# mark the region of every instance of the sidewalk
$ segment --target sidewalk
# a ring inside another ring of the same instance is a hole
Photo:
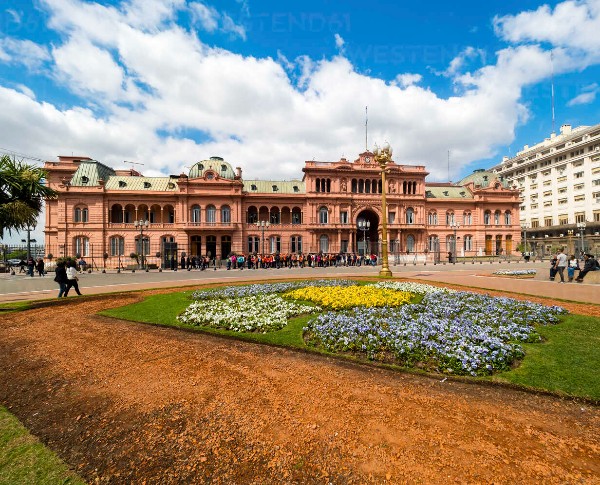
[[[585,303],[600,303],[600,285],[584,283],[580,284],[572,283],[561,284],[547,280],[547,263],[530,263],[526,265],[511,264],[486,264],[426,265],[399,265],[390,267],[395,279],[407,278],[421,280],[425,282],[439,282],[493,290],[497,290]],[[242,270],[172,271],[131,272],[85,273],[80,276],[79,286],[84,295],[101,294],[137,290],[201,285],[215,283],[258,282],[279,279],[377,277],[380,267],[364,266],[362,267],[345,267]],[[53,280],[53,274],[33,278],[18,275],[0,278],[0,303],[33,300],[55,299],[58,292],[58,286]],[[535,269],[539,272],[534,279],[524,279],[496,276],[491,273],[500,269],[525,269]]]

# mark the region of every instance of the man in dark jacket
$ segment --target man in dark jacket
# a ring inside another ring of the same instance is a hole
[[[582,271],[580,271],[579,275],[575,281],[581,283],[586,275],[589,271],[594,271],[598,270],[598,263],[595,259],[592,254],[584,254],[584,267]]]

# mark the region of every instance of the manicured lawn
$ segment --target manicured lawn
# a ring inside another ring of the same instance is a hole
[[[545,340],[540,343],[522,343],[526,356],[516,368],[496,374],[490,377],[474,378],[511,383],[521,386],[600,401],[600,319],[575,315],[563,315],[558,325],[537,326],[536,330]],[[148,297],[145,301],[128,306],[104,311],[103,315],[135,321],[167,325],[196,330],[208,333],[231,336],[244,340],[306,349],[317,352],[314,348],[306,345],[302,337],[302,330],[313,316],[308,315],[291,319],[283,329],[267,333],[243,333],[206,327],[182,324],[177,318],[191,303],[191,292],[182,292]]]
[[[499,374],[493,379],[546,390],[600,400],[600,319],[576,315],[568,315],[559,325],[538,327],[538,331],[545,340],[543,344],[524,344],[526,355],[520,366],[513,370]]]
[[[41,443],[24,428],[17,418],[7,411],[4,407],[0,406],[0,484],[34,484],[38,485],[73,484],[79,484],[84,485],[85,482],[74,473],[52,452]]]

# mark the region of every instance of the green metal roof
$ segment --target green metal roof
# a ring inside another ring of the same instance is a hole
[[[472,199],[473,197],[472,193],[464,187],[460,186],[430,186],[426,185],[426,198],[436,198],[441,199],[445,198],[468,199]]]
[[[178,191],[177,181],[169,177],[154,177],[132,176],[112,176],[107,180],[105,185],[107,190],[150,191]]]
[[[257,180],[243,180],[244,185],[243,190],[249,193],[272,194],[302,194],[306,193],[305,184],[304,182],[299,180],[281,181]]]
[[[230,164],[219,157],[212,157],[208,160],[205,160],[198,162],[191,167],[189,174],[189,179],[204,177],[205,171],[211,171],[216,173],[219,177],[233,180],[235,177],[234,171]]]
[[[110,177],[115,175],[115,171],[111,168],[106,166],[99,162],[95,161],[82,161],[79,165],[70,182],[71,186],[98,186],[100,178],[106,182]]]
[[[507,181],[502,181],[496,173],[480,169],[475,171],[457,183],[457,185],[465,185],[472,182],[475,186],[488,187],[492,183],[501,182],[503,187],[508,188]]]

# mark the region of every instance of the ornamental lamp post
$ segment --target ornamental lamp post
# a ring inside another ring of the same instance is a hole
[[[524,234],[524,253],[526,253],[528,249],[527,248],[527,230],[528,226],[524,224],[520,226]]]
[[[367,254],[366,253],[366,232],[371,229],[370,228],[370,221],[362,219],[358,221],[358,229],[362,231],[363,233],[363,255]]]
[[[460,227],[460,223],[453,223],[452,222],[451,227],[454,231],[453,246],[453,261],[452,259],[453,264],[456,264],[457,248],[457,231]]]
[[[386,192],[386,177],[385,177],[387,165],[392,161],[393,148],[386,141],[381,149],[377,144],[374,149],[374,156],[375,160],[379,165],[381,169],[382,185],[382,267],[379,273],[379,276],[386,277],[392,277],[392,273],[388,265],[388,251],[387,228],[387,215]]]
[[[270,225],[269,221],[262,220],[256,222],[256,226],[261,230],[262,246],[262,255],[266,254],[265,253],[265,231],[269,226]]]
[[[134,225],[137,229],[139,226],[140,232],[141,257],[141,267],[147,271],[148,271],[148,269],[145,265],[144,244],[144,238],[143,234],[144,228],[148,229],[149,225],[149,221],[147,220],[141,220],[137,221],[134,221]]]
[[[580,232],[581,242],[581,251],[585,253],[584,242],[584,233],[586,226],[586,222],[578,222],[577,224],[577,228],[578,228]]]

